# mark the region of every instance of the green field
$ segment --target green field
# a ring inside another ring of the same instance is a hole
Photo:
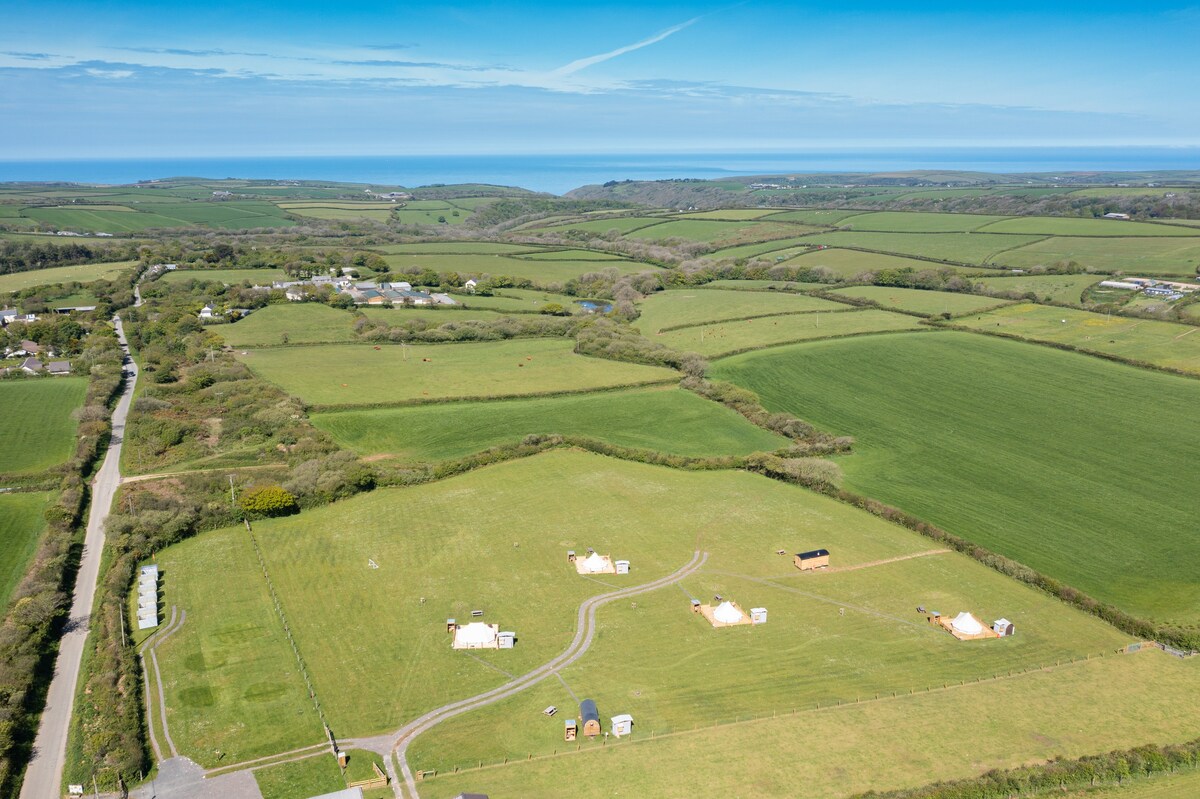
[[[473,309],[481,308],[499,311],[520,311],[531,312],[538,311],[547,304],[556,303],[568,308],[579,298],[537,290],[504,288],[496,290],[489,296],[469,294],[453,295],[456,300]]]
[[[87,388],[87,379],[80,377],[43,377],[0,381],[0,474],[14,475],[40,472],[66,461],[73,451],[77,425],[72,413],[83,404]]]
[[[374,347],[366,345],[318,345],[252,351],[240,358],[258,374],[308,403],[325,405],[400,404],[406,402],[461,397],[499,397],[591,389],[671,380],[679,374],[672,370],[574,355],[571,341],[558,339],[522,339],[502,342]]]
[[[1022,275],[1010,277],[992,277],[972,278],[973,284],[994,291],[1031,292],[1041,299],[1077,304],[1081,302],[1084,290],[1102,280],[1105,276],[1082,274],[1072,275]]]
[[[667,220],[663,217],[616,217],[590,220],[565,224],[558,224],[543,228],[552,232],[556,232],[568,230],[578,230],[601,236],[613,230],[624,234],[653,225],[659,225]]]
[[[138,265],[136,261],[123,261],[121,262],[109,262],[50,268],[0,275],[0,293],[10,293],[39,286],[70,282],[86,283],[98,280],[110,280]]]
[[[879,286],[856,286],[833,291],[832,293],[873,301],[886,308],[892,308],[931,316],[943,314],[958,315],[995,307],[1005,301],[977,295]]]
[[[403,323],[407,320],[418,319],[424,320],[430,328],[450,323],[459,323],[471,320],[493,321],[508,315],[501,311],[475,307],[473,302],[471,307],[433,306],[410,307],[398,306],[360,306],[359,310],[369,319],[395,325]]]
[[[803,225],[749,221],[719,221],[704,219],[673,219],[662,224],[636,230],[626,234],[626,238],[653,240],[677,238],[689,241],[708,242],[718,245],[730,245],[793,237],[814,230]]]
[[[990,274],[980,269],[965,267],[950,267],[944,264],[899,256],[845,249],[830,248],[805,253],[786,261],[784,266],[827,270],[834,278],[851,279],[868,272],[878,272],[884,270],[913,270],[918,272],[932,270],[951,269],[967,276]]]
[[[524,258],[532,260],[596,261],[626,260],[622,256],[611,253],[593,250],[572,249],[564,250],[550,250],[524,254]]]
[[[734,221],[756,220],[764,217],[778,214],[779,208],[754,209],[746,208],[729,208],[680,214],[677,218],[688,219],[706,219]]]
[[[1193,688],[1198,675],[1195,664],[1149,653],[1142,655],[1104,658],[1052,672],[1036,672],[1010,680],[959,687],[937,692],[733,725],[709,726],[647,741],[650,730],[634,713],[635,733],[625,741],[583,742],[577,750],[559,742],[558,757],[511,759],[507,766],[442,773],[422,785],[422,796],[451,797],[462,791],[487,792],[493,796],[552,796],[565,784],[574,798],[601,799],[615,795],[718,799],[741,796],[762,799],[793,799],[798,796],[836,799],[865,791],[919,787],[934,781],[971,778],[993,768],[1007,768],[1128,748],[1134,742],[1174,743],[1195,735],[1186,715],[1197,707]],[[1200,780],[1190,774],[1131,781],[1129,790],[1077,795],[1105,799],[1162,799],[1188,796]],[[542,727],[561,738],[560,724],[530,715],[525,723],[505,728]],[[1162,792],[1152,787],[1160,778],[1166,783]]]
[[[371,248],[382,253],[395,255],[410,254],[501,254],[528,253],[542,251],[536,245],[512,244],[501,242],[486,242],[470,241],[454,242],[436,241],[388,245]]]
[[[393,218],[393,210],[370,208],[340,208],[312,206],[310,207],[291,207],[287,209],[291,214],[303,217],[325,220],[340,221],[368,220],[385,223]],[[410,223],[424,223],[431,224],[436,222],[436,216],[432,216],[427,221],[403,220]],[[423,216],[428,216],[429,212],[411,212]]]
[[[1054,237],[1036,243],[1006,252],[993,258],[996,263],[1017,267],[1050,266],[1061,262],[1074,261],[1086,268],[1106,272],[1121,272],[1131,275],[1142,273],[1154,275],[1194,276],[1200,268],[1200,238],[1161,237],[1151,238]]]
[[[825,310],[841,310],[846,307],[832,301],[797,294],[733,291],[717,289],[681,289],[655,293],[639,302],[640,316],[633,324],[649,336],[665,329],[708,322],[789,313],[800,313]]]
[[[904,255],[913,255],[968,264],[984,264],[993,259],[1006,264],[1011,262],[1006,252],[1003,258],[997,258],[998,254],[1037,241],[1039,237],[1028,235],[972,233],[893,233],[877,232],[837,231],[829,233],[822,233],[809,237],[812,243],[838,247],[854,247]]]
[[[23,209],[21,215],[58,228],[93,232],[127,233],[157,228],[173,228],[203,226],[225,229],[249,229],[290,226],[296,223],[287,218],[285,212],[272,203],[251,201],[207,202],[177,202],[171,203],[156,202],[147,205],[145,209],[119,205],[109,206],[105,205],[46,207],[42,206]]]
[[[254,532],[325,714],[341,737],[381,733],[448,701],[496,686],[561,652],[573,633],[576,607],[587,596],[662,576],[685,564],[699,545],[711,554],[706,568],[681,583],[603,610],[593,650],[562,673],[568,685],[610,711],[629,710],[647,730],[732,720],[733,715],[823,704],[891,690],[907,692],[1113,650],[1129,638],[957,554],[945,553],[881,564],[877,561],[929,552],[930,541],[832,499],[744,472],[687,472],[563,450],[493,466],[427,485],[380,490],[294,517],[256,522]],[[200,534],[159,554],[166,604],[188,609],[188,624],[159,648],[171,734],[185,755],[210,765],[218,748],[233,762],[322,740],[290,658],[244,528],[231,528]],[[561,737],[561,721],[545,725],[525,708],[564,691],[551,680],[513,700],[529,723],[507,726],[505,736],[474,735],[459,753],[464,760],[552,748]],[[963,645],[913,612],[920,603],[971,609],[989,619],[1003,613],[1023,631],[1018,637]],[[471,655],[451,650],[444,619],[468,617],[474,607],[520,637],[516,649]],[[688,595],[708,597],[718,590],[747,607],[762,603],[773,613],[766,627],[716,631],[688,611]],[[587,580],[574,573],[563,554],[586,545],[633,561],[631,577]],[[774,550],[820,545],[835,551],[838,565],[870,566],[840,573],[802,575]],[[414,751],[418,764],[448,751],[433,738]],[[507,702],[483,713],[504,716]]]
[[[780,221],[795,222],[820,226],[829,225],[836,225],[850,217],[856,216],[865,213],[860,210],[811,209],[807,210],[786,211],[774,214],[770,217],[770,221]]]
[[[722,279],[709,282],[695,288],[706,289],[747,290],[751,291],[768,290],[804,292],[830,288],[828,284],[820,283],[806,283],[791,281]]]
[[[255,770],[254,776],[263,799],[307,799],[314,796],[346,790],[346,783],[336,761],[329,752],[323,751],[316,755]]]
[[[862,231],[933,233],[974,231],[986,225],[1006,219],[1007,217],[970,214],[911,212],[876,212],[862,214],[846,220],[839,227]],[[998,230],[998,232],[1033,232],[1031,231],[1006,231]]]
[[[1042,217],[1018,217],[1004,220],[987,226],[982,232],[1031,234],[1061,236],[1132,237],[1183,236],[1194,235],[1189,231],[1175,226],[1119,220],[1082,218]]]
[[[921,322],[917,318],[884,310],[868,309],[853,310],[836,308],[832,311],[721,322],[685,328],[651,336],[652,340],[680,351],[692,351],[715,358],[746,350],[806,340],[879,332],[887,332],[920,328]]]
[[[814,245],[804,238],[793,238],[726,247],[704,257],[715,260],[733,259],[738,260],[755,260],[778,261],[785,260],[805,252]]]
[[[254,285],[269,285],[275,281],[288,281],[294,279],[281,269],[266,268],[256,269],[181,269],[163,273],[158,279],[170,283],[185,282],[189,280],[199,280],[218,281],[228,285],[236,285],[247,281]]]
[[[1148,778],[1137,776],[1128,780],[1124,786],[1113,786],[1081,792],[1063,793],[1063,799],[1175,799],[1188,796],[1200,796],[1200,770],[1193,770],[1178,773],[1158,774]]]
[[[661,268],[645,263],[618,259],[597,261],[571,259],[563,260],[537,259],[484,254],[466,255],[430,255],[405,254],[384,256],[391,269],[400,270],[429,268],[441,272],[458,272],[460,276],[499,275],[527,279],[539,284],[562,283],[588,272],[597,272],[607,269],[616,269],[618,273],[625,274],[651,270],[656,271]]]
[[[246,317],[232,324],[221,326],[217,331],[227,344],[238,348],[276,345],[284,343],[283,336],[287,336],[287,343],[298,344],[349,342],[354,340],[354,317],[351,313],[322,304],[305,302],[270,305],[254,311]]]
[[[6,609],[13,591],[24,575],[35,552],[46,522],[44,514],[57,496],[51,492],[0,493],[0,609]]]
[[[530,434],[553,433],[585,436],[624,446],[690,456],[744,455],[757,451],[771,451],[787,446],[790,441],[755,426],[736,413],[686,390],[672,389],[646,389],[564,397],[477,403],[451,403],[409,408],[392,408],[314,414],[313,423],[333,436],[341,445],[362,455],[387,454],[413,461],[438,461],[459,457],[500,444],[515,442]]]
[[[849,487],[929,520],[957,535],[1011,557],[1097,598],[1147,618],[1194,623],[1200,616],[1200,583],[1191,558],[1193,469],[1163,468],[1165,464],[1188,464],[1200,441],[1194,419],[1200,388],[1195,381],[1026,344],[962,333],[893,335],[824,342],[745,355],[719,364],[713,374],[758,392],[768,409],[794,413],[828,431],[856,436],[855,454],[841,459]]]
[[[1037,341],[1055,342],[1189,372],[1200,374],[1200,335],[1195,334],[1196,328],[1179,324],[1020,303],[976,316],[961,317],[956,323],[982,330],[1002,332]]]

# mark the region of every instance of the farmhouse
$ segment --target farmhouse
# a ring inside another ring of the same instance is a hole
[[[52,361],[48,363],[46,369],[49,374],[58,376],[61,375],[70,375],[70,361],[62,360],[57,361]]]
[[[797,553],[794,559],[794,563],[796,567],[803,571],[829,567],[830,552],[825,549],[818,549],[805,552]]]
[[[14,322],[27,323],[31,323],[39,321],[40,317],[35,314],[22,312],[16,309],[9,308],[0,310],[0,326],[6,326]]]
[[[42,372],[44,368],[43,364],[37,357],[28,357],[21,363],[19,368],[30,374],[37,374]]]
[[[214,313],[214,308],[209,305],[206,305],[199,311],[198,318],[202,320],[210,320],[218,318],[218,315]]]

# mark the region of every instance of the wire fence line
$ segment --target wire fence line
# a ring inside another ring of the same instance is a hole
[[[1046,672],[1102,658],[1112,654],[1129,654],[1139,651],[1135,646],[1120,649],[1061,658],[1049,663],[1025,666],[971,679],[963,679],[904,690],[884,690],[865,693],[852,698],[836,698],[817,700],[810,704],[746,713],[677,727],[661,726],[646,732],[637,732],[621,738],[604,736],[593,742],[576,741],[574,748],[567,742],[561,742],[548,750],[506,757],[495,761],[476,760],[420,770],[422,780],[450,774],[497,768],[518,763],[535,761],[599,750],[604,748],[698,733],[705,730],[760,722],[846,707],[860,706],[878,701],[897,699],[1004,680],[1036,672]]]

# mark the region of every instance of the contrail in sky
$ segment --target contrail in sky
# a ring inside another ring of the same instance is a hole
[[[591,66],[659,42],[688,27],[701,19],[703,15],[677,25],[651,37],[633,44],[625,46],[609,52],[576,60],[554,70],[553,75],[569,75]]]

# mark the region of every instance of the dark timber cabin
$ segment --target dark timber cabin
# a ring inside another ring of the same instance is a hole
[[[595,701],[587,698],[580,702],[580,713],[583,724],[582,732],[585,737],[591,738],[600,734],[601,730],[600,719]]]

